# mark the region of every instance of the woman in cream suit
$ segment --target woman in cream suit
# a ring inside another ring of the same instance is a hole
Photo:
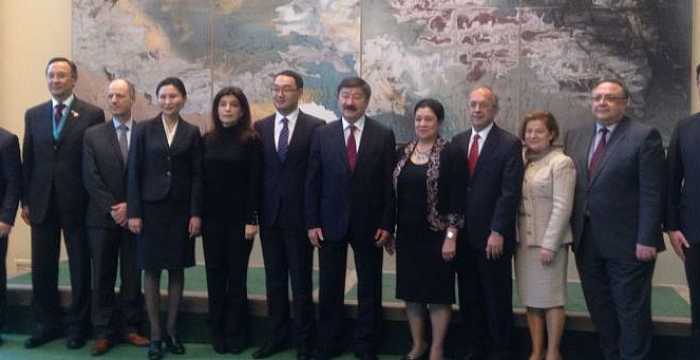
[[[525,116],[521,131],[521,137],[525,143],[524,158],[526,164],[518,220],[518,248],[516,253],[515,264],[518,291],[521,301],[527,308],[527,317],[532,343],[532,351],[529,360],[560,360],[559,346],[565,320],[564,306],[566,302],[566,295],[568,247],[572,240],[572,234],[569,222],[573,204],[575,179],[575,169],[572,159],[566,156],[561,149],[552,145],[557,138],[559,132],[556,120],[552,114],[547,112],[533,112]],[[545,332],[547,336],[547,345],[545,353]]]

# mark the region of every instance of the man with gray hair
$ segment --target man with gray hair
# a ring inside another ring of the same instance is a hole
[[[521,142],[517,137],[498,126],[494,121],[499,109],[497,96],[490,87],[480,86],[470,92],[467,105],[472,127],[454,137],[448,151],[452,166],[450,170],[450,192],[464,209],[465,227],[456,234],[448,230],[447,237],[456,237],[458,242],[456,264],[458,276],[459,306],[464,329],[465,359],[512,359],[511,344],[513,325],[512,302],[512,258],[516,243],[515,227],[516,215],[520,200],[523,174],[522,147]]]
[[[83,157],[83,179],[89,198],[86,222],[89,245],[93,263],[92,317],[96,339],[92,354],[101,355],[108,351],[115,342],[122,340],[136,346],[146,346],[150,342],[138,333],[143,317],[143,298],[141,292],[141,275],[136,263],[136,237],[127,229],[126,178],[130,140],[137,128],[132,118],[132,109],[135,99],[134,85],[123,79],[117,79],[108,84],[107,97],[109,109],[112,114],[112,120],[87,130],[84,136]],[[118,301],[114,293],[118,264],[118,260],[121,279],[120,295]]]

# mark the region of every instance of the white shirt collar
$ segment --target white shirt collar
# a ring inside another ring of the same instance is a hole
[[[600,123],[601,122],[596,122],[596,134],[598,134],[603,127],[604,129],[604,127],[608,129],[608,134],[612,134],[612,133],[615,129],[619,123],[619,122],[606,126],[605,125]]]
[[[131,131],[133,127],[133,118],[131,118],[123,125],[126,125],[128,129],[128,131]],[[122,123],[118,120],[116,118],[116,117],[112,117],[113,124],[116,130]]]
[[[289,122],[288,125],[292,125],[290,124],[295,123],[298,117],[299,113],[299,107],[292,112],[287,115],[283,115],[279,112],[277,110],[275,117],[275,123],[277,124],[281,124],[281,120],[285,117],[287,118]]]
[[[75,98],[74,94],[71,94],[67,99],[61,102],[59,101],[53,97],[51,98],[52,104],[52,108],[54,108],[60,103],[64,104],[66,106],[65,109],[69,109],[71,106]]]
[[[485,140],[490,132],[494,125],[494,122],[491,122],[488,126],[479,131],[477,131],[473,126],[472,129],[472,138],[475,134],[479,134],[481,141]]]
[[[364,114],[363,116],[352,124],[349,122],[344,118],[342,118],[342,122],[343,128],[344,131],[348,129],[350,125],[354,125],[357,129],[358,131],[362,132],[365,122],[366,118]]]

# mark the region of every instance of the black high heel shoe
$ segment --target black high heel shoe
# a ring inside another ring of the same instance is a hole
[[[179,355],[184,354],[185,354],[186,351],[184,346],[180,340],[176,337],[166,334],[164,337],[165,345],[167,349],[170,353]]]
[[[151,340],[149,345],[148,352],[148,359],[151,360],[161,360],[163,357],[162,345],[162,341],[160,340]]]

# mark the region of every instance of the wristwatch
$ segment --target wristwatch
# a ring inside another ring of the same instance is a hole
[[[447,239],[451,239],[450,240],[454,239],[455,235],[455,233],[453,231],[449,230],[446,233]]]

